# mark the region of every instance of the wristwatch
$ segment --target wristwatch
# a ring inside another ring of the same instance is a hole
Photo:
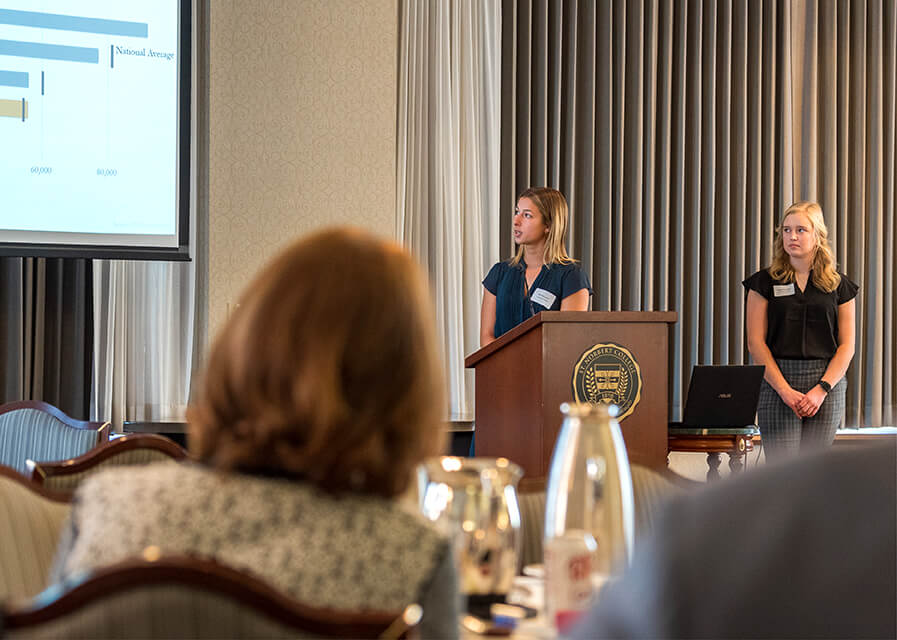
[[[824,379],[820,379],[817,383],[823,390],[827,395],[832,389],[831,385],[826,381]]]

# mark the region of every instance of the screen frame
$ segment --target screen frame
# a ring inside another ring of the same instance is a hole
[[[193,0],[178,0],[178,38],[179,54],[177,111],[178,127],[177,156],[178,160],[177,181],[177,246],[147,245],[79,244],[37,242],[11,242],[0,240],[0,257],[88,258],[94,259],[177,261],[191,261],[190,227],[192,186],[191,182],[192,106],[192,88]]]

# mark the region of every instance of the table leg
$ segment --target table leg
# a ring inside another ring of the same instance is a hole
[[[737,452],[729,452],[729,466],[730,470],[733,474],[741,471],[744,467],[743,460],[744,454]]]
[[[707,480],[708,482],[720,479],[720,475],[718,470],[721,463],[720,452],[709,452],[707,455],[707,461],[709,469],[707,475]]]

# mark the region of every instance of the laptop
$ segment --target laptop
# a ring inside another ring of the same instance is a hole
[[[755,421],[761,384],[765,367],[760,365],[701,366],[693,366],[693,368],[681,426],[685,428],[738,428],[755,425]]]

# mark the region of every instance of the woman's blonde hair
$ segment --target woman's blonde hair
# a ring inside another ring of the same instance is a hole
[[[568,204],[562,193],[554,189],[545,187],[535,187],[526,189],[518,196],[517,201],[523,198],[529,198],[539,211],[542,217],[543,222],[548,228],[548,236],[546,240],[543,259],[544,264],[568,264],[575,261],[568,255],[565,245],[568,217]],[[514,255],[509,264],[516,265],[520,263],[524,255],[524,245],[519,245]]]
[[[794,213],[803,213],[809,219],[815,235],[815,248],[811,266],[813,283],[818,289],[828,292],[834,291],[840,283],[840,276],[837,271],[833,253],[829,245],[827,228],[824,221],[822,208],[817,202],[803,201],[792,204],[784,213],[782,221],[777,230],[773,246],[773,259],[768,271],[773,279],[786,282],[794,282],[796,278],[795,271],[784,248],[783,229],[785,218]]]
[[[393,497],[407,490],[417,463],[442,451],[444,391],[441,362],[434,335],[434,320],[425,277],[412,257],[400,247],[357,230],[337,229],[316,233],[290,246],[260,272],[244,293],[237,308],[215,341],[195,403],[188,410],[190,450],[196,458],[214,468],[295,477],[333,493],[349,491]]]

